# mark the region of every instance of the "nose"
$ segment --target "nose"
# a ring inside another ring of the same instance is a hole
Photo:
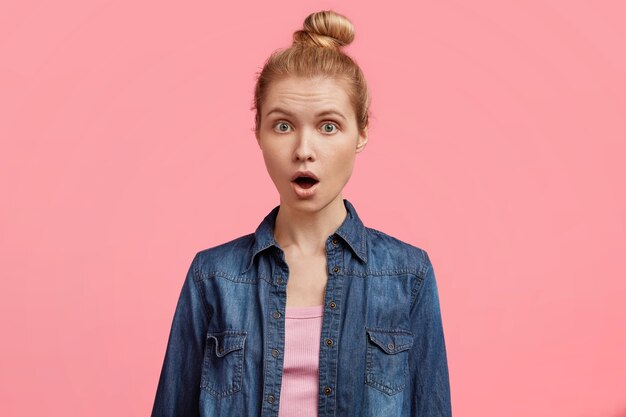
[[[298,136],[296,146],[294,150],[294,160],[313,160],[315,156],[314,149],[314,134],[305,129],[304,128]]]

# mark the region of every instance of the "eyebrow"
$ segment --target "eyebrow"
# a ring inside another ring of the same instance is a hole
[[[336,110],[332,109],[331,109],[320,112],[315,116],[318,117],[329,115],[335,115],[341,117],[345,121],[346,119],[344,115],[340,112]],[[281,113],[291,117],[295,116],[294,115],[294,114],[282,108],[276,107],[266,113],[266,117],[273,113]]]

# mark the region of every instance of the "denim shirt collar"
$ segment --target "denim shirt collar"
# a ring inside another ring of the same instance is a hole
[[[356,255],[360,259],[366,263],[367,259],[366,236],[366,229],[359,217],[353,205],[346,199],[342,199],[347,211],[347,215],[343,222],[334,233],[342,238]],[[274,227],[280,204],[271,210],[258,226],[254,234],[254,243],[249,254],[249,260],[246,268],[243,272],[247,271],[252,265],[257,254],[262,251],[272,246],[279,247],[274,237]]]

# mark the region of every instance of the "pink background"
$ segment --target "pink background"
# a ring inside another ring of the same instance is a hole
[[[255,75],[273,49],[286,47],[308,13],[329,7],[347,15],[355,23],[357,37],[347,51],[362,65],[373,94],[370,139],[344,192],[366,224],[426,249],[433,260],[440,291],[455,416],[565,417],[626,416],[626,210],[624,157],[626,153],[626,8],[621,1],[501,1],[385,3],[288,1],[273,2],[19,1],[0,5],[0,321],[0,416],[147,416],[151,410],[175,305],[188,266],[197,251],[251,232],[279,200],[254,139],[251,106]]]

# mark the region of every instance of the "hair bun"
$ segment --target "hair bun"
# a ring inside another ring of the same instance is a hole
[[[304,21],[303,29],[293,33],[293,44],[300,44],[338,49],[351,43],[354,38],[354,27],[348,18],[331,10],[324,10],[310,14]]]

